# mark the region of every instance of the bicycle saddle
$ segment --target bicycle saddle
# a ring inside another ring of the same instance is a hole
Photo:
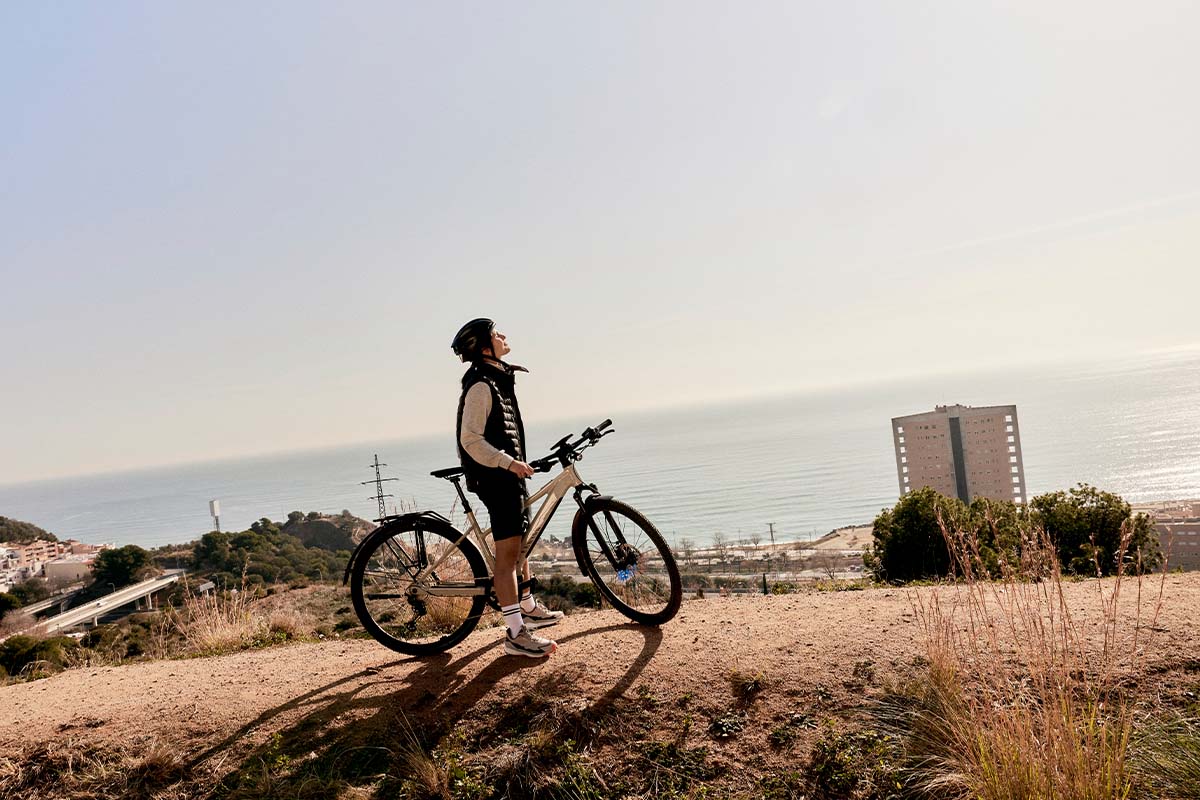
[[[435,478],[450,479],[462,475],[464,471],[461,466],[432,471],[430,474]]]

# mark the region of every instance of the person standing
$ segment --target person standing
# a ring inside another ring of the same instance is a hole
[[[507,627],[504,649],[507,654],[534,657],[548,656],[558,648],[555,641],[537,635],[532,631],[556,624],[563,616],[562,612],[549,610],[527,590],[518,597],[518,566],[526,581],[531,577],[528,562],[521,558],[529,519],[526,504],[528,495],[525,480],[535,473],[526,460],[525,434],[515,390],[515,373],[528,371],[502,360],[512,350],[491,319],[479,318],[464,324],[452,341],[452,351],[470,365],[463,377],[457,419],[456,442],[468,490],[476,494],[489,512],[495,549],[494,589]]]

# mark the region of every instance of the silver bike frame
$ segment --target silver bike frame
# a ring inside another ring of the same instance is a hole
[[[540,488],[526,501],[525,508],[531,508],[540,500],[544,500],[533,516],[525,536],[527,542],[523,558],[527,559],[549,521],[564,498],[577,487],[583,485],[574,463],[570,464],[560,474]],[[449,548],[437,561],[419,572],[413,579],[414,584],[420,586],[423,594],[440,597],[459,596],[474,596],[488,593],[485,588],[479,587],[424,585],[425,580],[455,551]],[[491,528],[481,529],[474,512],[468,509],[466,516],[469,522],[469,530],[454,542],[457,548],[464,538],[474,538],[475,543],[487,562],[489,574],[495,575],[495,553],[488,545]]]

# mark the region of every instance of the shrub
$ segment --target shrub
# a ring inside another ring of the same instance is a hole
[[[544,579],[539,579],[538,595],[549,607],[570,612],[574,607],[597,608],[600,604],[600,597],[597,590],[591,582],[579,583],[569,576],[556,574]]]
[[[1085,483],[1064,492],[1060,491],[1035,497],[1030,502],[1036,524],[1044,529],[1065,571],[1085,575],[1114,575],[1121,566],[1117,559],[1126,559],[1134,571],[1151,572],[1160,566],[1162,558],[1152,521],[1144,514],[1133,515],[1130,505],[1117,495],[1099,490]],[[1126,527],[1130,528],[1128,541],[1122,547],[1122,537]]]
[[[39,662],[58,668],[66,666],[69,657],[80,646],[70,637],[55,637],[43,639],[26,635],[16,635],[5,640],[0,646],[0,664],[9,674],[16,675]]]
[[[153,569],[150,552],[136,545],[127,545],[120,548],[108,548],[98,553],[92,566],[94,584],[101,586],[111,583],[117,588],[132,584],[144,578],[146,572]]]
[[[942,521],[957,534],[971,537],[975,572],[982,577],[999,578],[1006,567],[1022,563],[1027,536],[1035,529],[1046,533],[1064,571],[1077,574],[1115,575],[1117,551],[1124,527],[1129,526],[1132,535],[1122,556],[1128,560],[1127,571],[1154,571],[1162,561],[1152,521],[1144,515],[1133,516],[1129,505],[1116,495],[1082,484],[1066,492],[1057,492],[1032,498],[1028,511],[1015,504],[979,498],[967,506],[955,498],[944,497],[928,486],[903,496],[892,509],[883,509],[873,523],[873,545],[864,555],[864,565],[874,580],[905,583],[917,580],[945,578],[952,572],[953,559],[942,530]],[[1034,545],[1035,554],[1043,551]]]
[[[961,524],[968,516],[968,508],[957,499],[944,497],[928,486],[902,497],[893,508],[882,510],[873,523],[873,545],[864,557],[865,566],[877,580],[905,582],[923,578],[946,576],[950,569],[950,556],[939,526],[939,515]]]
[[[894,762],[896,751],[893,742],[875,731],[843,733],[831,727],[814,744],[804,771],[814,797],[831,800],[864,796],[887,796],[891,792],[873,791],[880,789],[894,790],[897,786]]]
[[[50,597],[51,592],[45,580],[32,578],[16,585],[11,588],[9,593],[18,600],[20,606],[30,605]]]
[[[22,602],[15,596],[6,592],[0,592],[0,619],[2,619],[7,613],[20,607]]]

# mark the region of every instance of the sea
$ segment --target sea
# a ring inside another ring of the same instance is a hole
[[[899,495],[890,425],[892,417],[932,410],[936,404],[1017,405],[1028,489],[1031,496],[1087,482],[1136,502],[1200,497],[1200,350],[1184,350],[1094,363],[1050,364],[902,380],[695,407],[613,414],[615,434],[588,451],[578,466],[584,479],[641,510],[675,545],[687,537],[702,545],[719,532],[728,540],[775,537],[777,541],[812,539],[847,525],[869,523],[880,510],[895,503]],[[376,454],[385,464],[388,509],[432,509],[448,515],[456,509],[453,487],[427,473],[456,463],[452,431],[435,436],[355,444],[335,448],[0,486],[0,515],[32,522],[66,539],[148,547],[191,541],[213,528],[208,501],[220,500],[222,530],[243,530],[260,517],[283,520],[290,511],[350,512],[371,520],[378,515],[370,465]],[[540,456],[559,437],[601,420],[526,421],[530,451]],[[573,504],[568,498],[549,528],[549,535],[567,536]]]

